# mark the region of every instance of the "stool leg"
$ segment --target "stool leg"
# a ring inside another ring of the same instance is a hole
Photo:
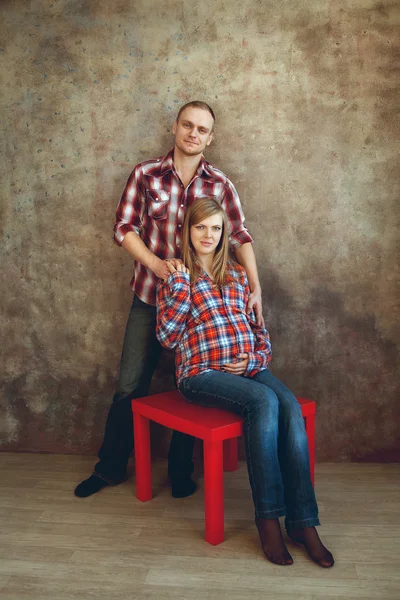
[[[237,470],[238,466],[238,438],[232,438],[224,440],[223,445],[223,465],[224,471],[231,472]]]
[[[314,487],[315,475],[315,415],[313,414],[304,418],[306,433],[307,433],[309,454],[310,468],[311,480]]]
[[[212,545],[216,545],[224,541],[224,499],[223,476],[223,448],[222,441],[208,441],[204,440],[204,488],[205,510],[205,540]]]
[[[151,461],[150,436],[149,419],[139,414],[134,414],[134,450],[135,460],[136,482],[136,498],[144,502],[152,499],[152,484]]]

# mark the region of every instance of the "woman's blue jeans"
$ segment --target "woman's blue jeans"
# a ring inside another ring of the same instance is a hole
[[[270,519],[286,515],[285,526],[288,531],[295,529],[319,525],[318,509],[311,480],[307,437],[300,406],[292,392],[267,370],[261,371],[253,379],[214,370],[210,370],[185,379],[180,383],[179,390],[188,401],[204,406],[221,408],[241,415],[244,419],[244,434],[249,478],[257,517]]]

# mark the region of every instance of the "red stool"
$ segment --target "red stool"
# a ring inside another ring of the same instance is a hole
[[[201,439],[204,445],[204,487],[205,509],[205,540],[211,544],[216,545],[224,541],[224,504],[223,471],[233,471],[237,469],[238,461],[237,438],[243,434],[243,418],[227,411],[214,408],[206,408],[187,402],[178,391],[175,390],[132,400],[132,408],[134,419],[134,446],[136,473],[136,497],[143,502],[152,499],[152,482],[149,420]],[[311,476],[314,484],[315,411],[316,406],[314,401],[298,398],[305,424],[308,440]]]

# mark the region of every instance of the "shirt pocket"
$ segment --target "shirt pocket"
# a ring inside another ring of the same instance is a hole
[[[167,218],[170,200],[170,193],[163,190],[151,190],[147,189],[146,192],[146,199],[147,209],[148,215],[152,218],[156,220],[162,220]]]

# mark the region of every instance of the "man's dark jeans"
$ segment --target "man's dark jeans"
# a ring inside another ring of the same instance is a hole
[[[111,484],[117,484],[125,479],[127,464],[133,448],[133,425],[131,405],[131,399],[146,396],[162,349],[155,335],[156,319],[156,308],[143,302],[135,296],[131,308],[126,328],[120,367],[120,374],[118,390],[114,397],[108,415],[103,443],[98,454],[99,461],[95,467],[95,474]],[[192,457],[194,442],[194,437],[174,431],[172,436],[168,458],[168,472],[171,478],[182,477],[188,477],[193,471]]]

